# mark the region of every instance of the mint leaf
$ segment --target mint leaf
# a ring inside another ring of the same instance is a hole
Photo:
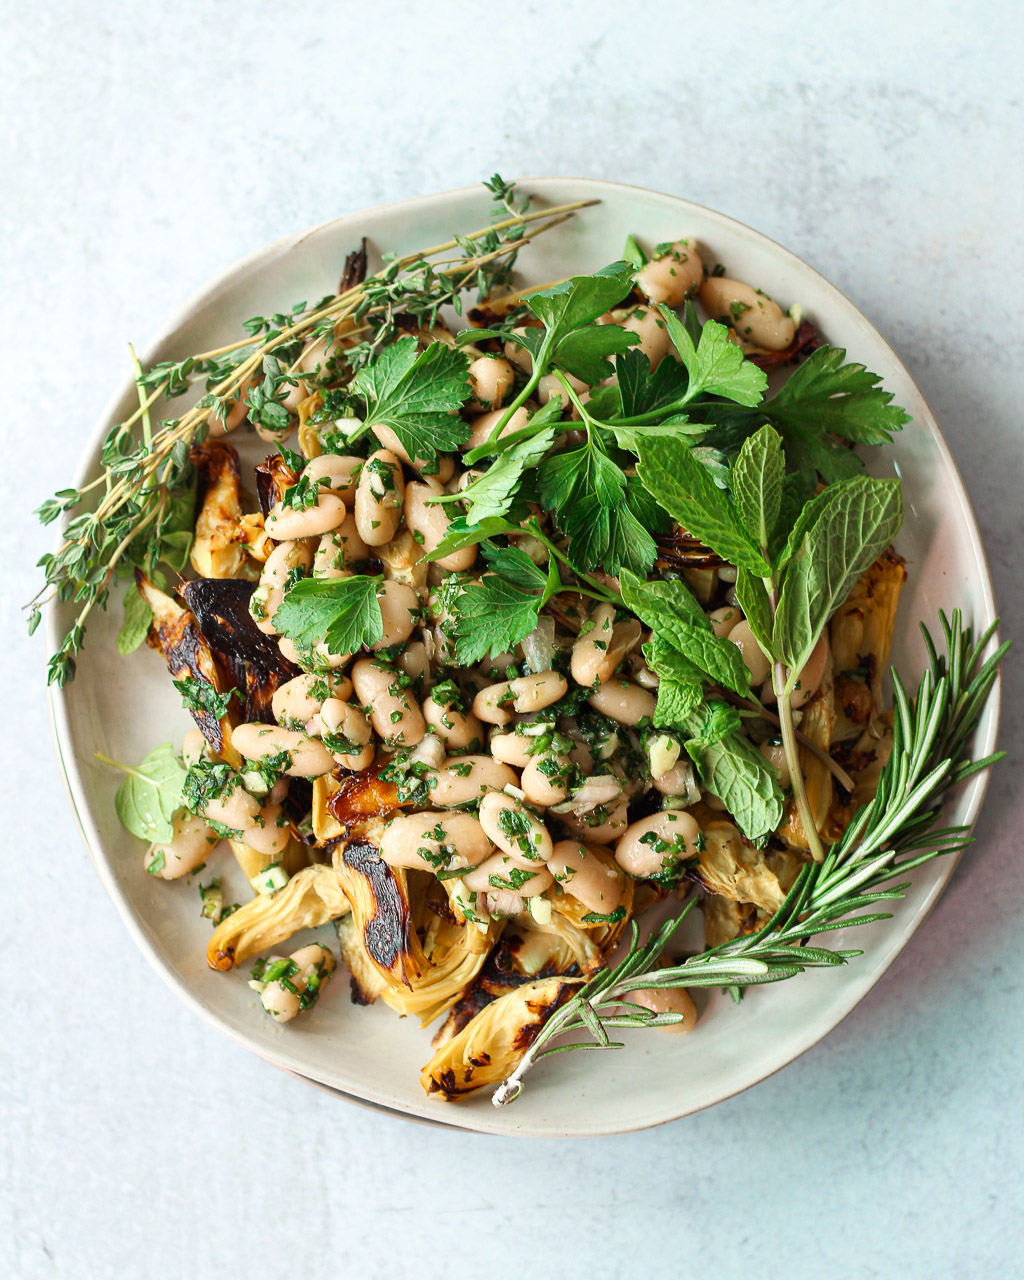
[[[763,581],[740,568],[737,572],[737,580],[735,586],[737,599],[752,632],[767,656],[772,657],[772,621],[770,604],[766,589]]]
[[[289,589],[272,619],[279,632],[292,640],[298,647],[311,648],[323,642],[332,654],[350,653],[369,646],[383,639],[383,622],[377,592],[383,581],[382,576],[355,575],[335,580],[302,579]]]
[[[683,733],[689,732],[688,717],[703,701],[703,673],[684,657],[672,649],[663,641],[656,638],[642,647],[647,666],[659,676],[656,707],[653,722],[656,727],[671,728]]]
[[[116,647],[119,654],[124,657],[137,649],[145,641],[153,616],[153,610],[136,586],[130,585],[125,595],[123,609],[123,622],[116,638]]]
[[[676,623],[685,623],[712,632],[712,626],[696,598],[680,579],[644,581],[633,573],[626,571],[620,577],[620,590],[624,604],[656,632],[666,632]]]
[[[469,438],[471,427],[455,415],[470,396],[467,356],[441,342],[432,343],[418,356],[416,338],[409,336],[384,347],[375,363],[358,371],[351,385],[366,401],[367,410],[360,433],[377,425],[387,426],[394,431],[409,458],[429,464],[436,463],[437,451],[454,452]]]
[[[691,716],[695,736],[685,742],[685,748],[693,761],[703,786],[722,801],[748,840],[758,840],[774,832],[782,820],[784,809],[784,799],[774,770],[751,742],[738,732],[730,733],[713,743],[705,743],[700,735],[706,729],[703,719]]]
[[[691,719],[691,735],[686,744],[688,752],[705,749],[721,741],[729,735],[740,732],[741,722],[739,712],[729,704],[717,699],[705,703],[702,709],[702,721],[699,729],[694,732],[692,726],[696,720]]]
[[[737,511],[742,523],[756,546],[768,549],[779,517],[785,466],[781,437],[771,426],[767,424],[745,441],[731,468],[730,475],[731,487]]]
[[[759,577],[767,576],[770,571],[761,554],[741,524],[725,492],[716,485],[705,467],[694,458],[689,448],[678,440],[640,439],[638,473],[645,487],[663,508],[691,535],[700,539],[725,560],[739,568],[745,568]]]
[[[494,573],[489,573],[467,585],[455,602],[456,624],[456,658],[461,665],[470,665],[489,655],[493,657],[510,652],[515,645],[536,628],[542,596],[528,592]]]
[[[173,837],[173,816],[183,806],[182,791],[186,773],[170,742],[154,748],[135,768],[97,753],[97,758],[127,775],[115,794],[115,808],[122,825],[131,833],[148,842],[167,841]]]
[[[903,519],[902,489],[899,480],[860,477],[825,491],[826,501],[813,501],[813,523],[797,525],[804,530],[784,571],[773,631],[773,650],[791,669],[786,689],[790,692],[830,616],[846,597],[853,585],[897,535]]]
[[[672,309],[660,303],[658,309],[665,321],[672,341],[689,374],[688,400],[700,394],[711,394],[723,397],[745,406],[759,405],[767,386],[767,375],[750,361],[745,360],[741,349],[729,338],[729,329],[711,319],[704,324],[696,348],[689,331]]]

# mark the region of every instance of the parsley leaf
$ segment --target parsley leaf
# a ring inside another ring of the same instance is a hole
[[[351,653],[380,641],[383,637],[383,622],[377,592],[383,581],[382,576],[354,575],[347,578],[334,580],[304,579],[296,583],[286,594],[272,619],[279,632],[301,647],[310,648],[324,642],[331,654]]]
[[[456,601],[456,658],[461,665],[470,665],[489,655],[493,657],[510,652],[517,643],[536,628],[543,596],[529,592],[493,572],[467,585]]]
[[[181,679],[172,682],[181,695],[183,704],[186,709],[208,716],[215,720],[221,720],[227,713],[232,699],[241,695],[235,687],[223,693],[218,692],[213,686],[190,675],[186,675]]]
[[[528,589],[544,589],[548,581],[548,574],[537,566],[523,550],[512,546],[501,547],[489,542],[480,549],[490,569],[511,584]]]
[[[440,342],[432,343],[417,356],[417,340],[409,335],[384,348],[375,363],[358,371],[351,386],[366,400],[367,410],[362,429],[367,431],[377,425],[389,427],[396,435],[409,458],[428,464],[436,463],[437,451],[454,452],[469,438],[471,427],[455,415],[470,396],[467,359],[464,354]]]
[[[728,329],[715,321],[706,322],[701,331],[699,341],[695,347],[689,330],[672,310],[663,304],[658,306],[668,328],[669,335],[689,374],[688,400],[701,393],[721,396],[744,406],[755,406],[760,403],[767,385],[767,375],[750,361],[745,360],[741,349],[730,338]]]
[[[648,359],[642,351],[632,350],[619,355],[616,361],[616,369],[622,416],[628,418],[668,409],[685,395],[689,381],[685,366],[671,358],[662,359],[653,373]]]
[[[467,521],[474,524],[505,514],[511,505],[524,470],[537,464],[551,448],[558,428],[553,424],[543,428],[534,435],[521,440],[501,453],[484,474],[475,480],[462,492],[445,496],[438,501],[463,501],[467,503]]]

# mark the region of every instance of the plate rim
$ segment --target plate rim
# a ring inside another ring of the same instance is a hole
[[[785,1060],[758,1072],[755,1078],[709,1101],[688,1105],[654,1119],[582,1127],[487,1122],[493,1112],[482,1108],[471,1111],[452,1104],[435,1117],[393,1105],[399,1100],[372,1093],[355,1094],[310,1076],[298,1064],[296,1054],[270,1052],[220,1018],[164,960],[143,929],[130,902],[117,884],[99,834],[78,801],[87,791],[72,750],[66,689],[47,687],[48,716],[64,790],[90,862],[133,940],[160,977],[202,1020],[271,1065],[344,1100],[414,1122],[445,1128],[498,1135],[562,1138],[599,1137],[639,1131],[682,1119],[743,1093],[794,1062],[832,1032],[877,985],[927,918],[959,863],[962,853],[936,861],[937,877],[913,920],[907,920],[873,980],[862,990],[855,988],[840,1000],[829,1024],[799,1037]],[[988,554],[970,495],[941,428],[920,387],[886,337],[849,297],[811,264],[764,233],[724,213],[691,200],[643,186],[593,178],[549,175],[517,178],[519,188],[544,198],[545,188],[577,186],[601,200],[601,192],[636,193],[660,199],[683,213],[692,209],[770,247],[773,253],[813,277],[873,333],[920,398],[965,521],[973,533],[973,549],[981,568],[980,595],[991,619],[999,618]],[[277,258],[339,222],[354,218],[375,219],[388,212],[425,208],[480,192],[479,183],[411,197],[345,213],[277,238],[236,259],[192,292],[143,348],[140,357],[144,365],[222,291],[257,266]],[[121,403],[135,386],[131,374],[125,375],[108,398],[87,437],[75,471],[74,486],[80,487],[92,468],[101,443]],[[1002,710],[1002,673],[991,686],[989,719],[984,740],[975,742],[981,756],[996,750]],[[988,790],[990,769],[969,779],[965,796],[965,823],[972,832]],[[56,609],[47,609],[45,632],[47,659],[59,646]],[[990,640],[990,649],[1000,642],[998,627]],[[59,545],[66,517],[55,535]]]

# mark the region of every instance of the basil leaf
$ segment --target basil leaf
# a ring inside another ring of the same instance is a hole
[[[694,458],[689,448],[678,440],[642,438],[637,441],[639,457],[638,473],[645,487],[665,510],[691,535],[700,539],[725,560],[739,568],[745,568],[760,578],[767,576],[771,570],[738,519],[726,493],[717,486],[705,467]]]
[[[781,437],[771,426],[767,424],[745,441],[730,470],[730,484],[739,517],[747,532],[758,547],[768,549],[780,512],[785,465]]]
[[[729,329],[711,319],[704,324],[696,347],[686,326],[669,307],[659,303],[658,308],[667,325],[669,335],[689,374],[688,400],[701,393],[721,396],[741,405],[752,407],[759,404],[767,387],[767,375],[750,361],[745,360],[741,349],[729,338]]]
[[[786,690],[791,692],[827,621],[857,581],[895,537],[901,527],[904,512],[901,486],[898,480],[861,477],[833,487],[824,504],[815,499],[812,524],[800,526],[804,529],[784,572],[773,632],[773,650],[791,668]]]

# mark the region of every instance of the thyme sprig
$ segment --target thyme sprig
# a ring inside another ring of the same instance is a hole
[[[805,864],[773,918],[761,929],[665,967],[659,963],[677,929],[695,905],[695,898],[642,944],[635,921],[628,953],[618,965],[598,971],[544,1026],[515,1069],[491,1096],[496,1107],[512,1102],[522,1093],[524,1076],[540,1059],[566,1050],[623,1048],[607,1032],[622,1027],[664,1027],[682,1020],[679,1013],[658,1013],[622,1002],[638,990],[707,987],[736,988],[785,980],[812,968],[842,967],[862,951],[811,946],[808,940],[834,930],[872,923],[892,917],[879,906],[903,897],[910,882],[899,878],[934,858],[962,851],[971,841],[967,825],[933,828],[948,790],[1002,758],[1003,751],[972,761],[968,745],[1010,642],[983,656],[999,625],[995,621],[976,642],[956,610],[950,619],[939,613],[945,653],[940,657],[930,633],[921,625],[929,660],[913,700],[894,669],[893,749],[872,801],[860,809],[841,839],[830,847],[822,862]],[[589,1032],[592,1039],[552,1045],[558,1037]]]
[[[287,416],[282,403],[303,355],[317,341],[344,328],[347,336],[368,333],[367,340],[353,346],[345,356],[350,367],[368,363],[393,335],[398,312],[412,314],[423,324],[433,324],[441,307],[458,304],[460,292],[475,285],[485,291],[504,281],[521,246],[595,202],[581,201],[529,212],[527,201],[515,207],[512,186],[495,177],[487,184],[503,213],[487,226],[412,254],[391,258],[381,271],[359,284],[310,306],[300,303],[288,313],[248,321],[246,339],[135,375],[140,392],[140,408],[110,430],[101,451],[101,473],[79,489],[63,489],[38,509],[44,525],[70,514],[91,496],[99,496],[93,509],[71,517],[57,550],[40,558],[46,583],[30,604],[29,633],[37,628],[43,606],[54,599],[79,605],[71,626],[49,664],[48,681],[61,686],[73,679],[90,612],[106,606],[112,584],[129,564],[143,564],[152,571],[161,561],[178,570],[184,566],[192,524],[194,497],[190,448],[206,436],[209,418],[222,422],[241,396],[258,424],[276,432],[287,428]],[[206,393],[179,417],[152,427],[151,410],[160,398],[181,395],[202,378]]]

